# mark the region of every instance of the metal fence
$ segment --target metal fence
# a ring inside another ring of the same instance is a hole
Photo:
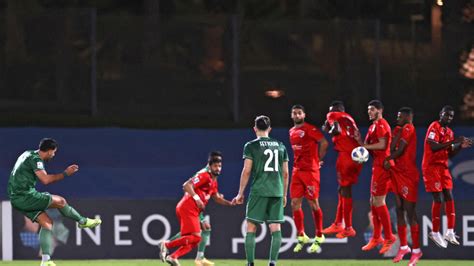
[[[459,74],[460,56],[473,45],[474,28],[465,25],[437,26],[415,21],[410,24],[389,24],[376,20],[243,20],[237,15],[214,15],[195,17],[174,17],[118,15],[98,15],[94,9],[68,9],[41,14],[12,14],[4,10],[0,17],[5,22],[0,24],[0,111],[3,125],[17,125],[16,121],[29,124],[79,125],[76,123],[99,125],[150,125],[159,127],[168,124],[184,127],[195,126],[231,126],[248,125],[257,114],[269,114],[277,127],[289,124],[289,107],[296,102],[305,105],[312,120],[319,123],[323,120],[330,100],[340,99],[345,101],[348,109],[362,124],[366,123],[366,103],[372,98],[381,98],[386,104],[387,116],[392,117],[399,107],[408,105],[415,108],[418,124],[425,124],[436,118],[438,110],[445,104],[461,107],[464,95],[474,88],[473,82]],[[457,121],[462,124],[472,123],[472,117]],[[68,121],[72,116],[77,123]]]

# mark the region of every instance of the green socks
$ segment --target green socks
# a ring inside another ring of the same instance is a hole
[[[86,218],[80,215],[74,208],[67,204],[66,204],[64,208],[58,209],[60,213],[64,216],[69,218],[79,223],[80,224],[85,224],[86,220]]]
[[[41,228],[39,234],[40,245],[42,252],[43,255],[51,255],[52,250],[53,240],[52,231],[47,229]]]
[[[181,235],[179,231],[178,233],[173,236],[170,238],[169,237],[169,241],[172,241],[181,237]]]
[[[253,263],[255,259],[255,245],[256,245],[255,241],[256,233],[254,232],[247,232],[245,239],[245,250],[248,264],[249,263]]]
[[[280,246],[281,248],[282,236],[281,231],[276,231],[272,233],[271,245],[270,250],[270,262],[276,262],[278,258],[279,252]]]
[[[203,230],[201,233],[201,240],[198,246],[198,249],[197,258],[200,259],[204,258],[204,255],[207,244],[210,237],[211,230]]]

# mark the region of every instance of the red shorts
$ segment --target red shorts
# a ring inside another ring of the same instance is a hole
[[[352,160],[350,152],[339,152],[336,164],[337,178],[338,182],[340,186],[347,186],[356,184],[363,165],[355,162]]]
[[[433,165],[423,169],[423,179],[425,186],[426,192],[442,192],[443,189],[447,189],[451,190],[453,187],[452,177],[447,167],[443,165]]]
[[[309,171],[293,170],[292,177],[290,187],[290,196],[293,200],[293,198],[300,198],[304,197],[310,200],[319,199],[320,181],[320,174],[319,170],[317,171]]]
[[[383,166],[374,166],[372,167],[371,188],[371,195],[374,196],[381,196],[386,195],[391,187],[391,173],[383,168]]]
[[[200,233],[201,229],[199,216],[200,212],[195,203],[188,200],[181,200],[178,204],[176,208],[176,213],[178,220],[180,224],[180,231],[181,235],[187,235],[195,233]]]
[[[392,186],[394,193],[398,194],[401,198],[407,201],[416,203],[417,201],[418,190],[419,178],[419,173],[416,169],[411,171],[407,171],[394,167],[391,168],[392,182]]]

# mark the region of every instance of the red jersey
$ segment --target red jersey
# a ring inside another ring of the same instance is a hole
[[[302,126],[298,127],[293,127],[289,130],[290,140],[294,154],[294,163],[293,168],[299,170],[308,171],[315,170],[319,170],[319,160],[318,141],[324,138],[323,133],[314,126],[305,122]]]
[[[211,173],[205,168],[198,172],[192,179],[194,190],[201,199],[206,206],[209,201],[210,197],[218,192],[218,182],[212,178]],[[193,198],[187,192],[180,201],[180,205],[194,206],[197,208]]]
[[[416,132],[415,128],[413,124],[407,124],[402,127],[398,126],[395,127],[392,133],[392,137],[395,138],[399,133],[401,134],[398,140],[395,144],[398,149],[398,147],[402,138],[407,144],[405,149],[402,155],[395,159],[395,166],[400,170],[404,172],[417,172],[416,161],[416,155],[417,139]]]
[[[368,132],[365,139],[365,143],[370,144],[374,144],[379,142],[379,138],[386,138],[387,142],[387,147],[383,150],[369,150],[369,152],[373,158],[373,166],[378,166],[382,167],[384,159],[390,155],[391,131],[390,125],[388,123],[383,117],[380,120],[374,121],[370,127],[369,126]]]
[[[441,144],[454,140],[454,134],[452,130],[448,127],[442,127],[438,120],[430,124],[425,137],[423,158],[422,167],[424,169],[429,167],[433,165],[440,165],[448,166],[449,152],[449,148],[442,149],[435,152],[434,153],[428,143],[428,139]]]
[[[339,128],[340,133],[331,137],[334,144],[334,149],[339,152],[352,152],[353,149],[359,146],[358,142],[354,139],[354,132],[358,129],[356,124],[353,118],[348,114],[344,112],[329,112],[326,117],[328,123],[332,126],[334,122],[338,122],[340,129]]]

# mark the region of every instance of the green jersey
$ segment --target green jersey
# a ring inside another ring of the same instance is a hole
[[[260,137],[245,144],[243,155],[243,159],[248,159],[252,160],[252,171],[251,169],[252,180],[250,194],[255,196],[268,197],[283,197],[284,193],[282,167],[284,161],[288,161],[288,156],[286,148],[282,142],[268,137]]]
[[[26,151],[20,155],[16,162],[12,171],[11,172],[8,184],[8,194],[10,198],[16,196],[23,195],[35,190],[35,186],[37,181],[37,177],[34,171],[44,170],[44,164],[43,160],[39,156],[38,151]]]

